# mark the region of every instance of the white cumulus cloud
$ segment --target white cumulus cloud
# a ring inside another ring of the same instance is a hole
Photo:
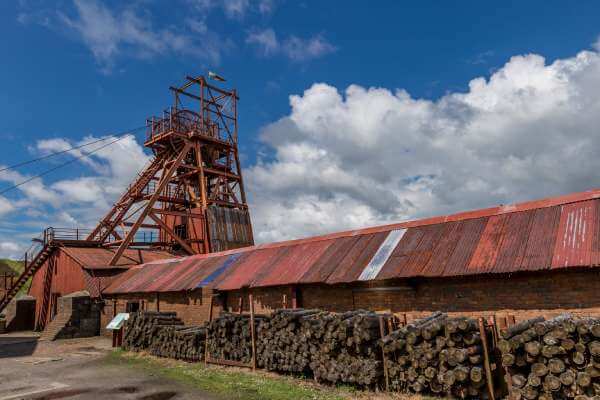
[[[15,242],[9,241],[0,241],[0,258],[17,259],[23,258],[24,251],[23,247],[19,244]]]
[[[2,216],[14,210],[14,206],[13,205],[9,200],[4,197],[0,196],[0,216]]]
[[[600,95],[600,55],[594,51],[584,51],[574,56],[547,64],[542,56],[532,54],[513,57],[490,77],[473,79],[465,93],[450,93],[434,101],[414,97],[402,89],[368,88],[352,84],[344,92],[324,83],[315,84],[300,95],[290,96],[290,114],[267,126],[262,133],[262,141],[272,149],[272,157],[260,161],[246,171],[247,187],[251,197],[254,226],[258,241],[277,240],[488,206],[589,189],[600,186]]]

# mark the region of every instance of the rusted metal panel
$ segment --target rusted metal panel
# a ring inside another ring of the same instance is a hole
[[[422,227],[422,232],[421,239],[415,248],[407,254],[408,256],[404,265],[406,275],[415,276],[421,276],[423,270],[432,256],[435,249],[440,242],[440,238],[444,231],[444,224],[437,224]]]
[[[142,291],[146,292],[175,291],[188,289],[190,285],[194,284],[192,278],[196,271],[203,271],[203,266],[208,260],[204,259],[194,264],[179,261],[168,266],[168,268],[160,264],[152,265],[151,268],[155,275],[155,279],[144,286]],[[177,285],[177,283],[182,281],[185,283],[181,285]]]
[[[244,210],[217,206],[210,206],[207,210],[207,214],[210,230],[211,250],[215,252],[244,247],[251,246],[253,243],[251,228],[250,216],[248,210]]]
[[[334,270],[335,271],[345,255],[354,247],[359,240],[361,236],[354,236],[328,240],[331,243],[326,250],[316,261],[311,268],[307,270],[300,280],[300,283],[318,283],[327,281],[327,280]]]
[[[289,284],[296,284],[300,282],[302,277],[326,250],[331,245],[332,241],[318,241],[294,246],[290,246],[289,250],[273,264],[272,268],[261,270],[262,274],[253,281],[252,286],[256,287]]]
[[[550,268],[559,268],[600,264],[600,200],[595,199],[555,206],[555,201],[530,203],[541,205],[538,209],[516,206],[504,206],[502,211],[490,216],[471,218],[449,222],[410,227],[405,232],[378,273],[372,272],[380,268],[367,268],[381,249],[382,245],[391,234],[392,229],[375,231],[362,230],[343,236],[337,234],[278,243],[267,244],[209,255],[198,255],[175,261],[164,261],[144,267],[143,273],[132,273],[130,281],[111,285],[110,290],[117,286],[123,290],[182,290],[199,285],[209,285],[220,290],[233,290],[242,288],[305,283],[347,283],[362,280],[415,277],[452,276],[485,273],[505,273]]]
[[[111,259],[114,255],[113,251],[107,249],[94,247],[64,247],[64,251],[84,267],[92,269],[114,268],[119,266],[124,267],[146,263],[164,259],[171,259],[175,257],[168,252],[142,249],[129,249],[125,250],[124,254],[118,262],[116,266],[109,265]]]
[[[532,221],[534,215],[534,211],[527,211],[510,214],[505,224],[501,242],[492,272],[512,272],[521,264],[529,235]]]
[[[468,266],[469,271],[473,273],[482,272],[480,273],[491,272],[496,264],[497,255],[501,245],[505,224],[510,214],[501,215],[489,217],[478,244]]]
[[[591,250],[591,266],[600,266],[600,200],[594,200],[595,208],[595,216],[592,229],[593,229],[593,234]]]
[[[473,219],[462,221],[461,226],[462,233],[451,256],[448,261],[442,274],[442,276],[451,276],[460,275],[468,273],[468,266],[488,219],[487,217],[483,218]]]
[[[522,270],[534,270],[549,269],[551,265],[560,217],[560,206],[554,207],[542,208],[535,211],[525,251],[520,265],[514,266]]]
[[[132,292],[148,292],[147,288],[159,279],[168,279],[168,277],[164,277],[163,273],[167,274],[170,271],[176,267],[179,263],[177,260],[176,262],[161,264],[152,264],[146,265],[140,270],[126,286],[127,291]]]
[[[217,278],[214,283],[215,287],[220,290],[233,290],[250,286],[263,268],[268,268],[280,257],[288,250],[284,247],[276,248],[262,249],[251,251],[244,259],[240,261],[226,274],[222,277]]]
[[[441,276],[449,259],[454,251],[463,231],[464,225],[459,222],[450,222],[443,225],[443,230],[440,236],[439,242],[426,265],[423,268],[421,272],[423,276]]]
[[[115,280],[119,278],[119,274],[115,274],[114,270],[83,270],[86,285],[85,289],[89,292],[91,297],[96,298],[101,297],[101,295],[107,287],[109,287]]]
[[[411,253],[415,250],[421,241],[425,233],[425,227],[409,228],[396,247],[378,275],[378,279],[385,279],[408,276],[412,276],[412,272],[407,267]]]
[[[590,200],[561,206],[561,213],[552,263],[552,268],[561,268],[579,266],[590,266],[592,262],[592,241],[594,237],[594,225],[597,209],[595,201]]]
[[[364,268],[374,255],[387,236],[388,232],[378,232],[378,233],[367,235],[362,235],[358,241],[342,259],[336,268],[328,278],[326,283],[340,283],[356,281]]]

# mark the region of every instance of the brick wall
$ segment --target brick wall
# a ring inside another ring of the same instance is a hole
[[[294,293],[294,288],[289,286],[278,286],[280,287],[260,288],[252,289],[254,305],[254,310],[256,314],[267,314],[271,312],[275,309],[284,308],[292,308]],[[241,304],[242,311],[246,313],[250,311],[249,304],[249,290],[238,290],[226,292],[224,297],[225,307],[229,312],[239,313]]]
[[[440,309],[451,314],[504,317],[512,314],[519,320],[539,315],[551,317],[567,311],[577,315],[600,315],[600,296],[596,296],[600,289],[600,272],[595,270],[572,272],[552,272],[512,275],[419,280],[410,282],[400,281],[386,286],[358,287],[340,287],[330,291],[325,287],[308,286],[302,289],[303,306],[307,308],[326,307],[338,311],[353,309],[385,310],[406,315],[408,321]]]
[[[549,318],[566,311],[579,315],[600,315],[600,272],[596,270],[572,272],[550,272],[496,276],[489,276],[401,281],[373,284],[339,285],[307,285],[298,287],[298,306],[306,308],[319,308],[335,311],[345,311],[355,309],[366,309],[378,311],[392,311],[408,321],[439,310],[455,315],[492,316],[502,318],[512,314],[518,320],[540,315]],[[257,313],[268,312],[273,309],[282,307],[285,294],[289,300],[293,289],[288,286],[270,288],[252,289]],[[226,308],[236,313],[239,309],[239,297],[244,296],[244,311],[248,311],[248,291],[231,291],[226,294]]]
[[[199,289],[193,291],[183,292],[140,294],[128,294],[109,296],[105,298],[105,303],[101,317],[101,325],[104,332],[106,326],[115,315],[121,312],[126,312],[127,302],[140,302],[140,310],[149,311],[176,312],[178,316],[187,325],[199,325],[209,319],[210,307],[210,300],[213,294],[212,290],[206,289]],[[218,315],[222,309],[221,303],[217,297],[213,301],[213,315]]]
[[[213,317],[218,315],[222,308],[232,312],[239,312],[240,298],[243,312],[249,312],[248,294],[253,293],[256,314],[268,313],[275,309],[284,307],[291,308],[295,297],[298,307],[324,309],[338,312],[356,309],[367,309],[377,311],[390,311],[409,321],[439,310],[447,312],[452,315],[465,315],[503,318],[513,315],[518,321],[540,315],[549,318],[567,311],[577,315],[600,315],[600,271],[591,269],[586,271],[537,273],[456,278],[443,278],[347,285],[307,285],[295,287],[285,286],[229,291],[214,299]],[[200,324],[208,319],[211,292],[198,290],[193,292],[159,293],[159,311],[176,311],[186,324]],[[143,301],[146,310],[156,310],[156,294],[146,295],[121,295],[107,300],[102,323],[103,328],[113,316],[112,310],[116,307],[117,312],[124,312],[127,299]]]

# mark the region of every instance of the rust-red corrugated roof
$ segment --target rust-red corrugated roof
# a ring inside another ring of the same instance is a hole
[[[116,252],[112,249],[93,247],[62,247],[62,250],[70,256],[81,265],[87,269],[127,268],[131,266],[161,260],[174,258],[173,254],[163,251],[144,249],[126,249],[123,255],[116,265],[108,265]]]
[[[133,268],[110,285],[105,292],[110,293],[187,290],[207,286],[222,290],[292,284],[319,283],[333,284],[359,281],[415,277],[442,277],[492,273],[506,273],[579,267],[594,267],[600,265],[600,189],[558,197],[431,218],[283,242],[265,244],[213,254],[192,256],[166,263],[153,263]]]

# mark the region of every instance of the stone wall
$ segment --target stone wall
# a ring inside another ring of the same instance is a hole
[[[100,334],[100,304],[96,301],[91,299],[87,292],[83,291],[74,293],[58,298],[57,314],[47,326],[42,335],[42,339],[53,340],[57,339],[91,337]]]
[[[2,313],[5,317],[7,331],[27,331],[34,330],[35,318],[36,299],[33,296],[21,295],[11,301]]]

